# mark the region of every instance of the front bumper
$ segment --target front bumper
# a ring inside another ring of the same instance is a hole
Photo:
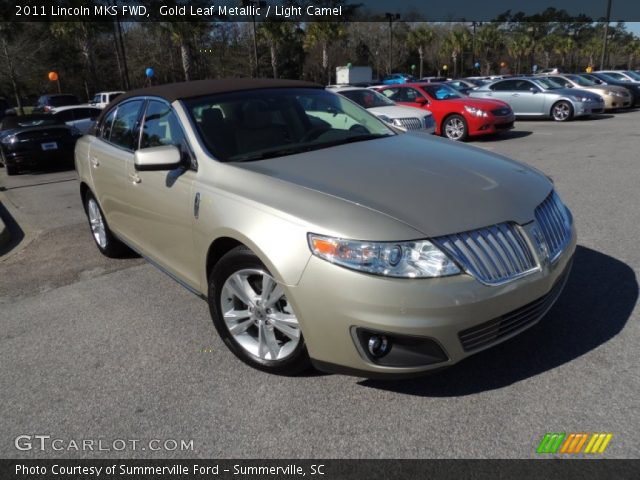
[[[593,102],[594,101],[586,102],[576,102],[574,105],[574,114],[576,117],[581,116],[587,116],[589,115],[603,113],[605,109],[605,104],[604,100]]]
[[[493,134],[514,128],[515,116],[512,112],[512,114],[503,116],[498,116],[491,114],[487,117],[472,117],[472,119],[469,123],[469,134],[473,136],[476,135]]]
[[[572,227],[571,241],[554,264],[543,266],[540,271],[499,286],[486,286],[467,274],[433,279],[397,279],[363,274],[340,267],[312,256],[298,286],[288,287],[287,297],[296,311],[312,362],[320,369],[373,377],[396,377],[409,376],[452,365],[469,356],[510,338],[538,322],[560,293],[569,270],[576,244],[575,227]],[[419,366],[387,366],[374,363],[364,355],[354,332],[357,328],[394,335],[430,339],[444,350],[446,360]],[[472,348],[465,347],[461,335],[490,324],[501,317],[507,318],[523,307],[540,302],[543,297],[552,299],[538,309],[539,315],[505,335]]]

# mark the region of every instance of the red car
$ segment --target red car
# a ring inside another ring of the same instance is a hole
[[[402,105],[427,109],[432,113],[436,123],[436,134],[448,137],[453,140],[464,140],[469,136],[489,134],[495,133],[513,128],[515,117],[511,107],[505,102],[497,100],[472,98],[464,95],[447,85],[440,83],[408,83],[404,84],[392,85],[376,88],[390,99]]]

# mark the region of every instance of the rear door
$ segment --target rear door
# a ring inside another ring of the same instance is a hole
[[[196,273],[192,233],[196,204],[193,188],[197,167],[182,126],[171,105],[161,99],[150,99],[147,103],[141,126],[139,149],[169,145],[174,145],[180,150],[183,158],[183,166],[170,171],[136,171],[132,156],[126,159],[127,182],[125,197],[127,201],[123,218],[124,228],[132,242],[151,260],[193,288],[199,288],[199,282]]]

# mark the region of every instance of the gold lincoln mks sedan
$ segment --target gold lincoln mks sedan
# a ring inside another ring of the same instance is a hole
[[[81,194],[97,248],[111,258],[131,248],[208,303],[215,328],[230,350],[245,363],[271,373],[294,374],[312,366],[324,371],[348,373],[365,377],[410,376],[450,365],[516,335],[539,321],[561,294],[577,243],[572,217],[546,175],[508,158],[420,133],[396,131],[358,105],[315,84],[297,81],[236,79],[201,81],[152,87],[127,93],[105,108],[92,132],[78,140],[75,155]]]

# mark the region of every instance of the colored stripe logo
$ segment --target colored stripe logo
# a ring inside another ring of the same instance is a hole
[[[600,454],[604,453],[613,436],[612,433],[583,433],[548,433],[544,435],[536,451],[539,454],[553,454],[557,453],[564,454],[577,454],[581,453],[590,454]]]

